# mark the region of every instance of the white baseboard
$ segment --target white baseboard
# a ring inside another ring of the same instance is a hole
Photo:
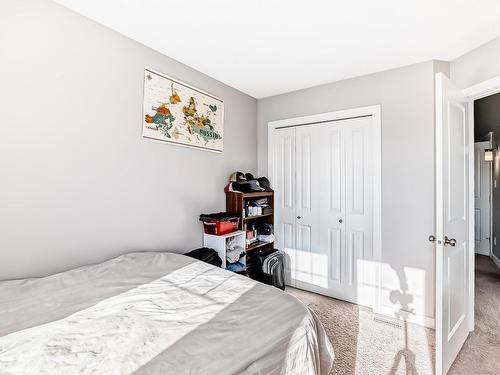
[[[500,268],[500,259],[498,259],[492,252],[491,257],[491,258],[497,267]]]
[[[374,313],[390,317],[391,318],[403,321],[405,320],[411,323],[417,324],[431,329],[435,329],[435,322],[434,318],[429,317],[421,315],[409,314],[407,319],[398,318],[399,309],[394,309],[389,307],[383,306],[379,306],[373,309]]]
[[[373,309],[375,303],[374,298],[361,298],[357,297],[354,299],[349,295],[333,293],[332,291],[325,288],[322,288],[309,283],[300,281],[294,280],[289,285],[295,288],[311,292],[344,301]]]
[[[398,317],[400,311],[398,308],[394,308],[383,306],[377,306],[376,301],[372,299],[354,300],[345,295],[337,295],[323,288],[316,287],[310,284],[294,280],[290,283],[288,285],[295,288],[323,295],[363,306],[370,308],[373,313],[386,316],[393,319],[404,321],[404,319]],[[406,321],[429,328],[434,329],[435,327],[435,323],[434,318],[409,313]],[[375,296],[375,293],[371,294]]]

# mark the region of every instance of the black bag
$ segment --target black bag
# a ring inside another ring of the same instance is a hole
[[[227,213],[228,212],[218,212],[220,213],[205,214],[201,214],[199,220],[202,221],[210,222],[219,221],[229,221],[234,220],[240,218],[236,215]]]
[[[284,258],[283,254],[275,249],[263,252],[255,255],[253,262],[255,262],[255,271],[252,275],[253,278],[269,285],[272,285],[283,290],[285,289],[284,262]]]
[[[208,248],[203,247],[205,248],[202,248],[196,249],[184,254],[185,255],[199,260],[213,265],[219,267],[221,267],[222,263],[222,261],[218,254],[215,250]]]

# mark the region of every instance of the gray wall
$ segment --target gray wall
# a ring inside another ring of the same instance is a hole
[[[461,88],[465,88],[500,75],[500,37],[499,37],[475,49],[452,61],[450,65],[450,70],[451,78],[456,85]]]
[[[474,115],[475,137],[476,142],[482,141],[485,135],[489,132],[493,132],[493,138],[497,140],[500,133],[500,93],[474,101]],[[497,246],[493,241],[492,251],[497,258],[500,258],[500,171],[500,156],[497,155],[493,164],[493,179],[496,180],[497,188],[493,188],[492,195],[492,205],[493,209],[492,213],[493,225],[493,229],[492,238],[497,237]]]
[[[428,235],[434,232],[434,73],[436,68],[433,61],[419,64],[267,98],[258,101],[258,158],[259,174],[267,174],[267,125],[269,121],[363,106],[381,104],[382,112],[382,259],[384,266],[382,277],[382,306],[398,310],[399,303],[390,301],[391,292],[406,291],[414,298],[411,304],[417,315],[434,317],[434,246],[427,241]]]
[[[122,253],[137,250],[165,250],[182,251],[201,246],[201,228],[197,218],[200,213],[225,209],[223,188],[230,173],[236,170],[256,172],[256,100],[244,94],[47,0],[1,0],[0,5],[0,279],[40,276],[88,263],[98,262]],[[219,154],[141,140],[144,67],[151,67],[225,99],[225,133],[224,152]]]

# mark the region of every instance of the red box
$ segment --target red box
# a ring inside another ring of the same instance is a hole
[[[239,219],[235,219],[230,221],[218,221],[208,222],[204,221],[203,224],[205,233],[209,234],[218,235],[223,235],[237,230],[238,228]]]

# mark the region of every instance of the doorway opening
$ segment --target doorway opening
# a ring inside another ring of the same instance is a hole
[[[497,244],[497,238],[500,233],[500,190],[496,188],[500,177],[500,156],[498,150],[498,145],[500,134],[500,92],[474,100],[474,188],[474,250],[476,261],[482,257],[490,258],[482,260],[494,263],[500,267],[500,243]],[[476,268],[476,273],[481,271]]]
[[[500,180],[500,154],[499,150],[500,138],[500,93],[496,93],[473,100],[474,120],[474,240],[474,249],[475,265],[474,269],[475,289],[475,331],[489,331],[488,324],[492,321],[498,321],[500,304],[497,303],[499,294],[497,286],[500,280],[500,189],[498,185]],[[500,339],[500,334],[493,329],[491,341]],[[478,336],[473,333],[469,339],[473,342]]]

